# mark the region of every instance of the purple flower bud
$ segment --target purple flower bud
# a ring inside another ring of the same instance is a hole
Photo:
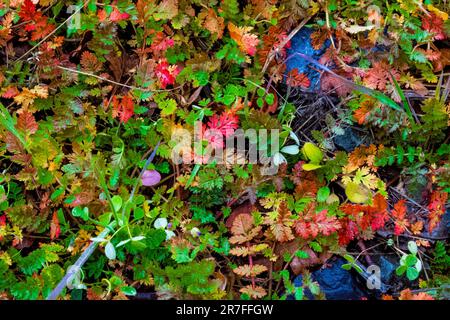
[[[153,186],[159,183],[161,179],[161,176],[159,172],[155,170],[145,170],[142,176],[142,184],[145,186]]]

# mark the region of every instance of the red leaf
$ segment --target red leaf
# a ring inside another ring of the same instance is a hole
[[[290,86],[294,87],[298,87],[309,88],[310,84],[310,81],[306,74],[302,73],[299,73],[297,68],[293,68],[289,73],[287,77],[287,84]]]
[[[339,236],[339,244],[344,245],[346,245],[351,241],[355,239],[359,232],[357,224],[353,221],[347,218],[345,219],[341,219],[342,228],[340,229],[338,234]]]
[[[409,222],[405,217],[407,212],[406,201],[403,199],[399,201],[394,205],[394,208],[391,213],[392,215],[395,219],[395,224],[394,231],[395,235],[399,235],[404,232],[407,227],[409,226]]]
[[[347,231],[341,230],[339,234],[340,242],[342,244],[346,244],[357,236],[360,227],[361,231],[369,230],[369,226],[373,232],[383,227],[389,218],[387,209],[388,205],[386,199],[380,194],[378,193],[374,196],[372,205],[346,204],[340,206],[341,211],[347,214],[349,218],[347,222],[341,219]],[[345,232],[349,232],[350,234],[346,236]]]
[[[405,206],[406,202],[404,199],[400,200],[394,205],[394,208],[391,213],[392,213],[393,216],[398,219],[403,219],[405,216],[407,211],[406,204]]]
[[[217,130],[221,132],[225,137],[227,137],[231,136],[238,127],[238,117],[235,115],[231,115],[226,112],[224,112],[219,116],[215,115],[209,120],[208,125],[209,129],[213,130]]]
[[[318,232],[319,232],[324,235],[327,236],[338,230],[340,228],[340,224],[338,220],[334,216],[330,217],[327,216],[327,210],[323,210],[315,216],[315,223],[317,226]]]
[[[105,10],[103,9],[102,9],[98,11],[97,16],[99,20],[99,22],[104,22],[107,18],[107,14]]]
[[[296,233],[300,236],[305,239],[317,237],[319,234],[325,236],[331,235],[332,233],[338,231],[341,227],[341,225],[335,216],[328,217],[327,210],[323,210],[318,213],[315,212],[315,208],[314,204],[309,204],[304,215],[300,215],[300,218],[294,224]]]
[[[47,17],[40,16],[39,18],[35,18],[34,23],[35,28],[33,30],[35,31],[32,33],[31,40],[35,41],[43,38],[52,32],[55,28],[56,27],[52,24],[48,24]]]
[[[19,17],[24,21],[30,21],[34,19],[36,14],[36,8],[34,4],[33,4],[31,0],[25,0],[18,14],[19,14]],[[40,13],[37,14],[40,15]]]
[[[434,13],[430,13],[430,15],[424,15],[422,21],[422,29],[423,29],[430,33],[434,35],[433,38],[435,40],[443,40],[447,37],[444,31],[444,21],[438,16]]]
[[[441,218],[445,211],[445,205],[447,201],[448,195],[448,193],[444,192],[437,191],[433,191],[431,195],[430,204],[429,202],[428,208],[430,212],[429,213],[429,222],[428,229],[430,233],[431,233],[438,224],[440,222]]]
[[[17,128],[22,131],[26,132],[28,134],[34,134],[38,129],[38,125],[32,113],[27,110],[24,110],[21,114],[20,112],[17,122]]]
[[[24,26],[24,29],[29,32],[32,31],[31,40],[35,41],[45,37],[47,35],[54,30],[55,26],[51,24],[48,24],[48,20],[47,17],[43,16],[41,12],[36,10],[35,6],[31,0],[25,0],[18,14],[21,19],[25,22],[30,22]]]
[[[2,95],[3,98],[8,99],[13,98],[19,94],[19,92],[16,86],[8,86],[5,91]]]
[[[397,81],[398,81],[400,77],[400,73],[396,70],[386,62],[381,61],[379,62],[374,62],[372,67],[366,73],[364,77],[364,83],[368,88],[374,89],[385,90],[387,84],[391,82],[390,72]]]
[[[295,230],[297,234],[301,237],[305,239],[308,239],[310,235],[309,224],[309,223],[302,221],[297,221],[295,224]]]
[[[157,52],[166,50],[174,45],[174,40],[166,36],[163,32],[160,31],[155,34],[151,46],[151,50]]]
[[[228,25],[228,29],[230,33],[231,38],[236,42],[241,50],[242,51],[252,56],[256,54],[256,47],[259,43],[259,40],[256,35],[249,32],[252,28],[250,27],[238,27],[229,21]]]
[[[115,22],[119,22],[128,19],[130,16],[130,14],[123,12],[125,13],[121,13],[117,8],[118,7],[114,7],[113,11],[111,12],[110,17],[109,16],[110,21]]]
[[[169,64],[166,59],[162,59],[155,68],[155,73],[161,85],[161,88],[165,89],[167,85],[172,85],[175,83],[176,77],[179,73],[180,71],[177,65],[169,65]]]
[[[134,105],[131,97],[127,96],[122,97],[121,102],[115,95],[113,98],[113,109],[112,116],[115,118],[119,118],[120,122],[126,123],[133,115],[134,113]]]
[[[6,215],[2,215],[1,217],[0,215],[0,228],[4,227],[5,225],[6,227]],[[3,236],[0,235],[0,241],[3,240]]]
[[[58,238],[60,234],[60,224],[56,210],[53,214],[52,219],[50,226],[50,238],[53,240]]]

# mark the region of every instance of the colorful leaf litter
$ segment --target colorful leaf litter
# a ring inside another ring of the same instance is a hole
[[[450,123],[449,81],[450,51],[448,44],[450,25],[446,4],[438,1],[389,1],[373,6],[369,3],[354,4],[345,0],[321,1],[214,1],[207,3],[186,0],[86,2],[83,6],[71,6],[63,1],[15,0],[0,4],[0,136],[1,175],[0,180],[0,299],[72,299],[78,289],[86,299],[127,299],[142,292],[153,292],[160,299],[305,299],[334,298],[314,273],[344,258],[343,273],[352,270],[351,277],[363,277],[366,269],[387,259],[398,268],[375,295],[363,288],[365,298],[424,300],[448,298],[448,197],[450,182],[448,127]]]

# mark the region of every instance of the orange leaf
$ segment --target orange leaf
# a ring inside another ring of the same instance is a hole
[[[201,21],[203,21],[202,24],[204,28],[208,30],[211,34],[216,34],[218,39],[221,39],[223,35],[224,29],[224,18],[218,16],[214,10],[215,9],[209,8],[208,10],[204,9],[202,11],[198,16]]]
[[[19,114],[19,116],[17,122],[17,128],[22,131],[27,133],[28,134],[34,134],[38,129],[38,125],[32,113],[27,110],[26,110]]]
[[[256,52],[256,47],[259,42],[259,40],[256,35],[250,33],[251,27],[238,27],[229,21],[228,26],[231,38],[236,42],[241,50],[245,53],[253,56]]]
[[[251,215],[245,214],[240,214],[234,219],[231,231],[233,235],[243,235],[248,233],[253,227],[253,218]]]
[[[50,236],[52,240],[56,239],[59,237],[60,233],[60,224],[56,210],[53,214],[51,223],[50,228]]]
[[[430,204],[429,202],[428,208],[430,212],[429,213],[429,223],[428,228],[429,232],[432,232],[436,226],[437,226],[441,219],[441,218],[445,211],[445,206],[448,196],[447,192],[433,191],[431,195]]]
[[[286,81],[289,86],[298,87],[309,88],[310,84],[310,81],[306,74],[302,73],[299,73],[297,68],[293,68],[289,73],[287,77],[287,81]]]
[[[133,116],[134,112],[134,105],[131,97],[127,96],[122,97],[121,102],[115,95],[113,98],[113,110],[112,114],[114,118],[115,118],[119,117],[120,121],[121,122],[125,123]]]

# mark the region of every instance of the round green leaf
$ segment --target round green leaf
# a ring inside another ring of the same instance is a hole
[[[408,248],[410,252],[414,255],[417,254],[418,248],[416,243],[414,242],[416,241],[409,241],[408,244]]]
[[[408,254],[405,260],[405,264],[408,266],[414,266],[418,260],[414,255],[410,254],[409,256]]]
[[[118,195],[114,195],[116,196],[113,196],[111,200],[115,211],[118,212],[122,206],[123,201],[121,197]]]
[[[419,273],[415,268],[409,267],[406,272],[407,278],[411,281],[412,281],[418,278],[419,274]]]
[[[407,268],[406,266],[402,265],[403,266],[399,266],[396,270],[396,275],[399,276],[403,275],[406,272]]]

